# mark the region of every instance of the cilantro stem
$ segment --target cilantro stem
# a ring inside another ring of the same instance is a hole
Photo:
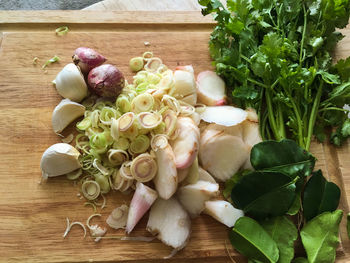
[[[301,66],[303,59],[303,53],[305,37],[306,33],[307,21],[307,14],[304,2],[303,4],[304,20],[303,30],[301,42],[300,53],[299,59],[299,63]]]
[[[317,111],[320,112],[331,110],[341,111],[345,112],[349,112],[349,110],[341,108],[335,107],[330,107],[326,108],[323,108]]]
[[[276,120],[274,116],[274,111],[272,105],[271,93],[270,89],[267,89],[265,93],[267,109],[268,113],[269,122],[273,133],[276,140],[279,141],[283,139],[284,137],[280,134],[280,130],[277,127]]]
[[[308,128],[308,132],[306,141],[305,150],[307,150],[308,151],[310,147],[313,130],[317,115],[321,97],[323,89],[323,85],[324,83],[322,80],[321,83],[318,90],[317,89],[316,97],[314,101],[310,117]]]
[[[248,77],[247,80],[252,83],[259,86],[264,88],[268,88],[268,86],[260,82],[256,81],[255,80]]]

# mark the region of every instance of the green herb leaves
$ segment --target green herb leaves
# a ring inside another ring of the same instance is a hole
[[[289,209],[295,199],[296,179],[294,180],[287,175],[277,172],[251,172],[251,173],[241,178],[234,186],[231,193],[231,199],[236,208],[242,209],[246,213],[256,218],[265,218],[271,216],[279,216],[285,214]]]
[[[261,222],[262,226],[265,230],[272,238],[276,243],[279,250],[279,258],[278,263],[290,263],[294,256],[294,241],[298,238],[298,233],[297,229],[293,223],[288,217],[284,216],[275,217],[265,221]]]
[[[335,254],[336,248],[339,243],[338,236],[339,226],[343,213],[341,210],[337,210],[333,212],[326,212],[314,218],[305,225],[301,231],[300,235],[301,235],[302,242],[307,254],[309,263],[330,263],[334,262],[335,258]]]
[[[211,35],[209,49],[218,74],[223,77],[230,91],[234,104],[243,107],[254,107],[258,112],[263,138],[280,140],[287,137],[295,139],[300,146],[308,151],[313,133],[322,141],[325,137],[324,131],[327,126],[336,127],[342,127],[347,118],[342,106],[350,103],[349,89],[350,85],[349,73],[350,69],[350,59],[341,60],[333,67],[331,54],[335,46],[344,36],[335,29],[345,27],[349,20],[350,6],[350,0],[314,0],[310,1],[294,0],[227,0],[227,9],[217,0],[200,0],[199,3],[204,6],[202,10],[203,15],[214,13],[214,18],[218,23]],[[341,144],[349,135],[339,132],[331,142]]]
[[[310,220],[317,215],[327,211],[333,212],[338,206],[340,197],[340,191],[339,187],[335,184],[326,180],[323,176],[321,170],[317,170],[319,171],[314,172],[312,176],[305,186],[304,194],[303,199],[303,204],[304,216],[306,220]]]
[[[273,141],[266,141],[258,144],[253,147],[251,153],[251,163],[253,167],[257,170],[270,171],[276,171],[285,173],[293,178],[297,176],[304,177],[310,175],[314,167],[315,163],[315,157],[311,154],[298,146],[294,141],[286,139],[279,142]]]
[[[279,256],[279,252],[276,243],[256,221],[248,217],[241,217],[236,221],[234,228],[230,231],[229,236],[232,245],[241,253],[246,256],[250,259],[265,263],[277,263]]]

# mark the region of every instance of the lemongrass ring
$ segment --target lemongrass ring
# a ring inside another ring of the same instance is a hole
[[[149,51],[145,52],[144,52],[142,56],[145,61],[146,59],[146,61],[151,58],[153,57],[153,53]]]
[[[121,176],[127,180],[132,180],[134,179],[131,173],[130,166],[131,168],[131,163],[132,163],[131,161],[127,161],[123,163],[119,171]]]
[[[103,215],[99,214],[93,214],[87,219],[86,224],[86,225],[90,230],[91,228],[90,221],[92,218],[97,216],[100,217]]]
[[[123,134],[125,137],[131,140],[135,139],[136,137],[139,133],[139,126],[137,122],[134,122]]]
[[[67,179],[71,180],[75,180],[79,178],[82,174],[82,169],[80,168],[78,169],[73,171],[67,174],[66,175]]]
[[[93,128],[97,128],[99,123],[99,119],[100,111],[98,110],[94,110],[91,114],[90,116],[91,120],[91,125]]]
[[[149,59],[148,58],[147,62],[144,67],[145,70],[151,72],[157,72],[158,68],[163,64],[161,59],[157,57],[153,57]]]
[[[153,108],[154,103],[154,99],[152,95],[148,93],[142,93],[135,97],[132,101],[131,106],[134,111],[138,113],[140,112],[144,112],[149,111]]]
[[[177,118],[176,113],[172,110],[168,110],[163,113],[163,122],[165,123],[165,127],[164,134],[171,136],[175,130],[176,128]]]
[[[99,170],[102,174],[107,176],[111,174],[111,169],[109,169],[103,166],[99,160],[98,159],[94,159],[93,163],[93,167],[94,167]]]
[[[108,159],[110,162],[112,164],[116,166],[120,165],[126,161],[130,160],[129,159],[129,156],[127,152],[123,150],[114,149],[110,149],[107,153],[108,157]]]
[[[136,137],[135,140],[132,141],[130,145],[130,151],[133,153],[144,153],[149,148],[150,144],[150,140],[148,136],[144,135],[140,135]]]
[[[153,137],[152,136],[151,143],[151,147],[153,151],[157,151],[159,149],[164,149],[168,144],[168,137],[166,135],[162,134],[158,134]]]
[[[156,72],[161,74],[168,70],[168,67],[165,65],[163,64],[159,66],[157,70],[158,71]]]
[[[119,95],[117,100],[116,101],[116,105],[118,109],[119,110],[124,113],[127,112],[129,112],[131,108],[131,105],[127,95],[122,94],[120,95]]]
[[[124,137],[119,137],[118,140],[115,141],[113,145],[113,148],[126,151],[129,147],[130,143],[129,139]]]
[[[114,140],[118,140],[119,136],[119,121],[113,118],[112,117],[110,132],[111,135]]]
[[[132,161],[131,168],[131,173],[134,179],[138,181],[139,182],[147,182],[153,179],[155,176],[157,172],[157,165],[154,159],[155,158],[152,158],[150,154],[146,153],[138,156]]]
[[[176,113],[177,116],[181,111],[181,107],[180,104],[177,99],[173,97],[168,95],[164,95],[162,99],[162,102]]]
[[[111,107],[103,107],[100,113],[99,118],[100,122],[105,125],[111,125],[112,121],[112,119],[117,119],[121,116],[119,112],[118,111]]]
[[[85,198],[89,200],[93,200],[97,198],[99,196],[100,192],[100,187],[98,183],[94,181],[90,180],[86,180],[82,185],[82,192]]]
[[[162,121],[162,117],[159,113],[153,112],[142,112],[137,115],[137,118],[139,124],[140,124],[142,128],[148,129],[152,129],[158,126]]]
[[[119,132],[120,131],[122,131],[123,132],[127,130],[131,127],[133,123],[135,118],[135,114],[132,112],[128,112],[124,114],[118,119]]]

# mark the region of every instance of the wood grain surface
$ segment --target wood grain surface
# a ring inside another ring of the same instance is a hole
[[[84,201],[77,196],[78,187],[64,177],[54,178],[43,184],[39,184],[41,174],[39,166],[41,156],[44,150],[52,144],[61,141],[51,129],[51,112],[61,99],[51,82],[63,66],[70,62],[73,51],[80,46],[88,46],[97,50],[108,58],[109,62],[118,66],[130,82],[132,74],[128,68],[128,60],[150,49],[172,69],[179,65],[192,64],[197,73],[203,70],[211,69],[211,61],[209,56],[207,43],[214,24],[206,18],[202,18],[198,12],[170,12],[166,15],[160,13],[131,12],[127,13],[113,12],[0,12],[0,31],[2,35],[0,42],[0,128],[0,194],[0,262],[164,262],[163,258],[172,250],[156,240],[149,243],[105,240],[95,244],[89,237],[83,238],[83,231],[75,225],[66,239],[61,238],[66,226],[66,216],[71,220],[84,222],[93,212],[90,207],[84,207]],[[225,247],[228,229],[208,216],[203,215],[192,221],[192,233],[189,245],[168,262],[230,262]],[[349,211],[350,181],[349,144],[339,150],[328,144],[313,143],[311,151],[318,157],[318,165],[330,179],[342,187],[342,197],[340,208]],[[103,221],[97,218],[93,220],[104,226],[104,221],[113,208],[130,200],[131,196],[117,193],[108,194],[107,207],[101,211]],[[338,262],[347,262],[349,247],[343,222],[341,234],[342,244],[338,250]],[[341,43],[335,55],[337,58],[349,56],[350,32],[349,28],[343,32],[348,35]],[[55,36],[54,29],[61,25],[68,25],[72,30],[66,35],[61,37]],[[133,236],[149,235],[145,230],[146,216],[134,230]],[[49,66],[46,72],[40,68],[44,62],[57,54],[62,60]],[[238,263],[247,261],[229,246],[229,252]],[[108,228],[108,235],[124,233]],[[32,62],[34,57],[39,57],[39,64],[35,66]],[[151,42],[151,47],[144,46],[145,41]],[[69,135],[72,128],[64,132]]]

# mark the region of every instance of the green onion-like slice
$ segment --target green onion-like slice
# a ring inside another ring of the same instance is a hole
[[[112,121],[112,118],[117,119],[122,115],[118,112],[118,111],[111,107],[103,107],[100,113],[99,119],[102,124],[107,125],[111,125]]]
[[[79,130],[84,131],[90,127],[91,127],[91,123],[92,125],[90,117],[87,117],[85,118],[81,121],[76,124],[76,126]]]
[[[153,72],[157,72],[158,68],[163,64],[161,59],[157,57],[153,57],[149,59],[148,58],[147,62],[144,67],[146,71]]]
[[[68,33],[69,29],[67,26],[62,26],[60,27],[55,30],[56,34],[60,36],[64,35]]]
[[[48,65],[59,61],[60,59],[56,54],[54,57],[46,61],[44,65],[43,64],[42,69],[45,69]]]
[[[130,146],[130,142],[128,138],[123,137],[119,137],[118,140],[115,141],[113,145],[113,148],[116,149],[122,150],[126,151],[129,147]]]
[[[101,191],[101,193],[108,193],[110,190],[110,186],[109,181],[107,176],[101,174],[97,174],[96,176],[95,174],[95,181],[99,184]]]
[[[116,166],[120,165],[126,161],[130,160],[129,159],[129,156],[127,152],[124,150],[114,149],[110,149],[107,154],[108,154],[108,160],[109,160],[111,164]]]
[[[127,130],[131,127],[134,122],[135,118],[135,114],[132,112],[128,112],[124,114],[118,119],[118,125],[119,131],[123,132]]]
[[[119,111],[121,111],[123,113],[129,112],[131,108],[131,105],[127,95],[122,94],[120,95],[119,95],[116,101],[116,105]]]
[[[85,198],[89,200],[93,200],[97,198],[99,196],[100,192],[100,186],[96,181],[88,180],[82,184],[82,192]]]
[[[144,135],[139,135],[131,142],[130,147],[130,151],[133,153],[142,153],[146,152],[150,145],[150,140],[148,136]]]
[[[75,180],[79,178],[82,174],[82,169],[80,168],[67,174],[66,175],[67,179],[71,180]]]

